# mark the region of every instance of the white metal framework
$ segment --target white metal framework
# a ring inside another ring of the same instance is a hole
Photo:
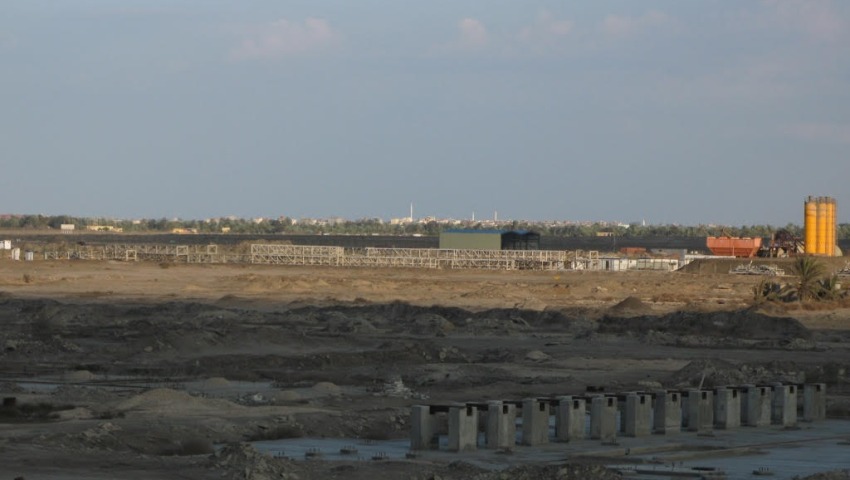
[[[66,259],[140,261],[149,261],[179,263],[246,263],[272,265],[311,266],[379,267],[446,269],[527,270],[609,270],[613,271],[638,269],[670,271],[677,267],[678,261],[663,259],[600,259],[598,251],[579,252],[532,250],[429,249],[385,248],[348,248],[333,246],[305,246],[277,244],[251,244],[249,254],[230,253],[219,249],[217,245],[111,244],[96,246],[78,246],[72,250],[57,252],[44,252],[44,258],[49,260]]]

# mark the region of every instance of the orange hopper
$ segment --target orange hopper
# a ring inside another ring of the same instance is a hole
[[[751,257],[755,256],[761,246],[762,242],[762,238],[714,237],[707,237],[707,246],[714,255],[722,256]]]

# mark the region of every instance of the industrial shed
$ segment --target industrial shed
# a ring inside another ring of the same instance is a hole
[[[540,234],[526,230],[505,231],[501,230],[470,230],[454,229],[445,231],[440,234],[439,249],[467,249],[490,250],[540,250]]]

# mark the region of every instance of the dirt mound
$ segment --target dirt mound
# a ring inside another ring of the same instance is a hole
[[[82,382],[86,382],[90,381],[94,379],[94,374],[87,370],[78,370],[67,373],[64,377],[66,381],[75,383]]]
[[[319,382],[312,386],[312,390],[317,394],[321,396],[338,396],[342,393],[342,389],[334,383],[330,382]]]
[[[751,365],[745,364],[737,365],[717,359],[697,360],[689,363],[670,377],[667,384],[679,387],[698,387],[701,383],[705,387],[711,387],[727,385],[758,384],[768,384],[774,382],[782,382],[803,383],[806,379],[806,372],[800,370],[792,362],[775,362],[765,365]]]
[[[455,330],[456,326],[451,322],[445,318],[439,315],[431,313],[422,313],[413,318],[413,327],[410,329],[411,333],[422,334],[440,334],[444,335],[450,333]]]
[[[629,296],[609,309],[609,312],[614,315],[623,315],[646,314],[652,311],[651,307],[638,298],[633,296]]]
[[[351,328],[350,321],[356,319],[375,328],[391,328],[399,332],[428,333],[448,333],[457,329],[481,331],[493,330],[510,332],[528,330],[531,326],[544,325],[558,325],[566,327],[572,322],[562,312],[554,310],[512,308],[491,309],[482,311],[471,311],[460,308],[435,306],[423,307],[400,302],[392,302],[384,304],[354,305],[350,306],[320,307],[309,306],[288,310],[287,316],[297,317],[309,321],[317,321],[328,326],[329,330]],[[365,331],[369,332],[369,326],[365,326]]]
[[[795,319],[786,317],[773,317],[748,310],[708,313],[698,312],[677,312],[662,316],[639,316],[626,318],[607,316],[599,321],[599,333],[640,334],[652,330],[677,335],[699,335],[717,337],[731,337],[762,340],[798,338],[811,339],[812,332]]]
[[[231,385],[230,381],[223,377],[212,377],[204,380],[204,386],[210,388],[223,388],[227,387]]]
[[[425,477],[431,479],[458,480],[462,479],[479,480],[501,480],[506,479],[521,480],[618,480],[622,478],[619,474],[599,465],[579,465],[575,464],[557,465],[523,465],[512,467],[502,471],[487,471],[479,467],[462,462],[454,462],[439,471]]]
[[[539,350],[534,350],[528,352],[525,356],[525,360],[533,362],[543,362],[549,360],[551,357],[547,354]]]
[[[300,478],[294,471],[296,466],[290,461],[271,457],[260,452],[250,444],[242,443],[235,443],[227,445],[209,458],[208,468],[222,470],[228,472],[227,478],[238,480],[254,480],[293,479]]]
[[[177,415],[203,415],[213,413],[238,412],[244,408],[226,400],[214,399],[206,399],[194,397],[184,392],[164,388],[151,390],[118,403],[115,408],[120,411],[154,411],[158,414],[166,416]]]
[[[820,473],[802,478],[801,480],[850,480],[850,470],[846,469],[842,470],[838,470],[829,472]]]

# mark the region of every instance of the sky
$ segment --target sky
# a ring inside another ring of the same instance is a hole
[[[850,222],[850,4],[844,0],[644,0],[640,1],[432,0],[426,1],[352,0],[0,0],[0,212],[125,218],[294,217],[406,217],[413,202],[415,217],[488,218],[511,219],[745,225],[803,223],[803,200],[809,195],[836,197],[840,223]]]

